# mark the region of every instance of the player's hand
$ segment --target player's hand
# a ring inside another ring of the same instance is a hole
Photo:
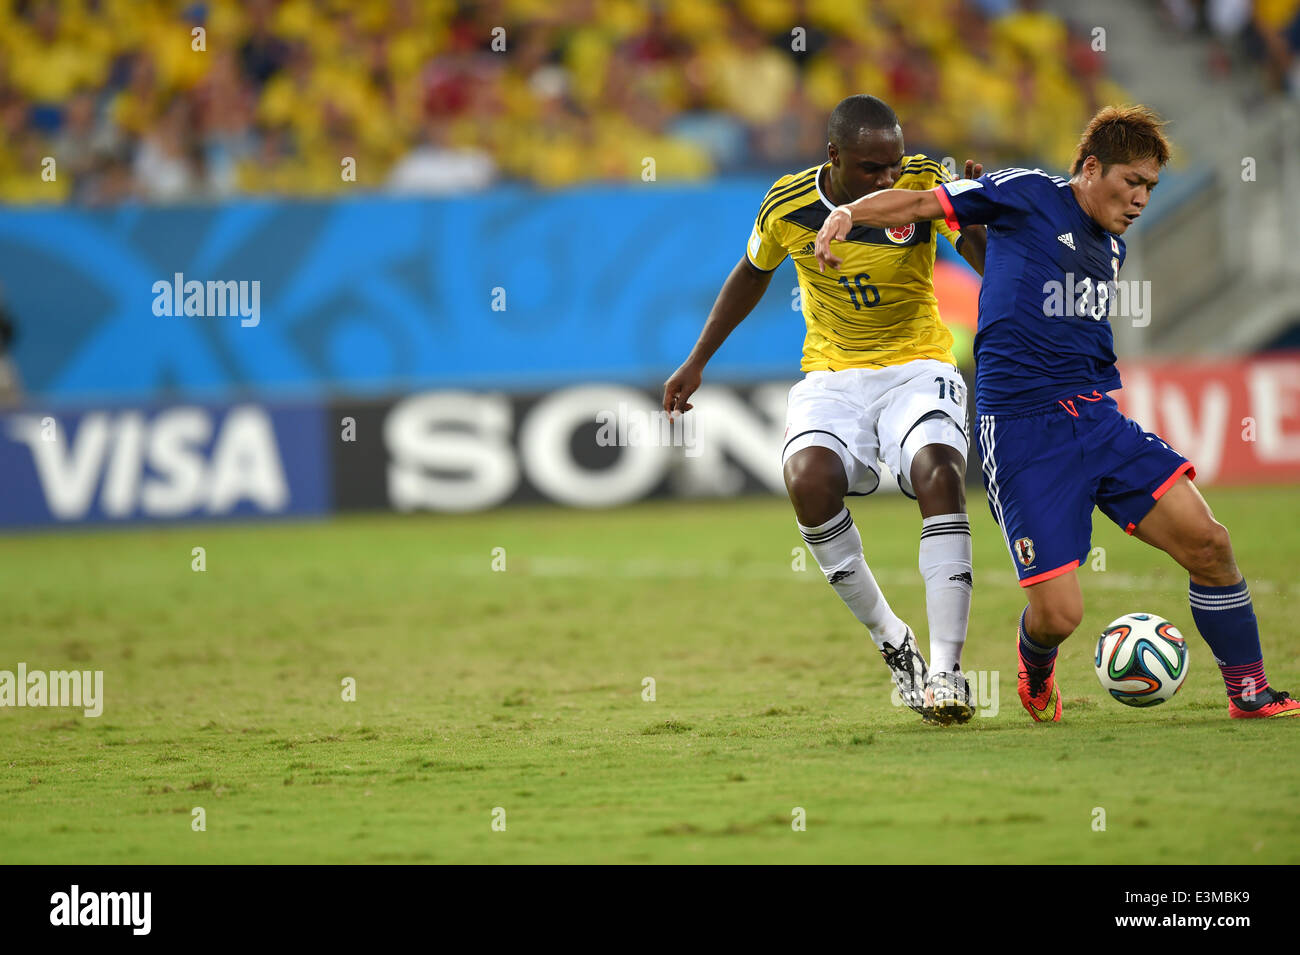
[[[983,174],[983,165],[972,160],[965,160],[964,178],[969,179],[977,179]]]
[[[689,361],[681,365],[664,384],[663,410],[671,416],[675,413],[683,413],[692,409],[693,405],[686,400],[700,387],[702,379],[702,369]]]
[[[831,242],[844,240],[852,226],[852,215],[846,206],[839,206],[828,215],[818,233],[815,242],[815,254],[820,271],[824,273],[827,265],[837,269],[843,261],[829,250]]]

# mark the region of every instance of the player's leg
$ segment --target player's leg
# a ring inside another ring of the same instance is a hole
[[[1058,647],[1082,623],[1083,601],[1076,570],[1071,569],[1064,573],[1024,587],[1028,603],[1022,612],[1017,630],[1018,674],[1018,692],[1024,707],[1036,721],[1060,721],[1062,705],[1054,670]]]
[[[840,456],[828,448],[821,446],[809,446],[793,454],[786,460],[783,471],[788,494],[795,511],[800,527],[817,527],[825,524],[844,510],[844,500],[847,493],[847,477]]]
[[[1230,716],[1237,718],[1300,716],[1300,701],[1292,700],[1287,693],[1271,689],[1265,672],[1257,622],[1247,584],[1237,566],[1228,531],[1214,517],[1207,503],[1186,475],[1176,470],[1176,479],[1159,493],[1149,511],[1132,529],[1133,536],[1167,553],[1189,573],[1189,600],[1193,619],[1220,667],[1228,696]]]
[[[835,592],[864,626],[889,667],[904,703],[918,712],[923,712],[923,693],[929,674],[910,629],[892,610],[865,560],[861,536],[844,502],[849,480],[841,455],[826,447],[813,445],[789,454],[783,470],[788,493],[795,510],[799,532]]]
[[[946,444],[926,444],[913,455],[910,470],[910,480],[923,520],[955,514],[966,514],[965,485],[966,462],[964,455],[958,450]]]
[[[879,484],[879,475],[875,467],[878,454],[873,421],[868,418],[865,399],[871,372],[813,372],[792,388],[788,405],[786,439],[782,454],[783,473],[801,535],[832,588],[865,628],[887,663],[904,703],[920,713],[927,669],[909,627],[893,612],[866,562],[860,535],[844,502],[846,494],[870,494]]]
[[[1083,603],[1076,570],[1090,546],[1093,480],[1079,465],[1085,438],[1077,421],[1064,412],[1054,410],[1006,419],[993,415],[979,415],[979,437],[983,475],[990,509],[1002,533],[1028,603],[1017,625],[1018,694],[1024,707],[1035,721],[1059,722],[1062,712],[1061,696],[1055,676],[1056,648],[1076,629],[1082,619]]]
[[[1028,603],[1021,616],[1020,631],[1022,638],[1031,642],[1025,648],[1034,656],[1050,655],[1054,659],[1056,648],[1077,629],[1083,618],[1083,598],[1076,571],[1072,568],[1067,573],[1024,587]]]
[[[847,486],[847,476],[840,457],[827,447],[809,446],[791,455],[786,461],[784,473],[788,493],[795,510],[800,533],[831,586],[858,619],[868,630],[875,645],[883,650],[886,645],[901,646],[908,633],[907,625],[895,615],[866,563],[860,534],[844,502]]]
[[[909,476],[923,520],[918,551],[918,566],[925,583],[930,637],[932,671],[950,672],[959,670],[962,650],[966,639],[973,582],[970,527],[965,504],[965,458],[961,451],[947,444],[932,443],[925,446],[912,457]],[[935,424],[956,430],[950,421]]]
[[[925,585],[930,647],[930,670],[927,691],[927,716],[940,724],[967,722],[975,712],[970,689],[959,667],[966,638],[973,581],[970,528],[965,503],[966,456],[969,444],[966,428],[965,386],[955,367],[935,360],[920,360],[886,370],[892,387],[882,392],[875,408],[881,460],[898,476],[901,490],[918,501],[922,520],[917,562]]]
[[[1287,694],[1269,688],[1264,669],[1258,626],[1248,588],[1236,564],[1227,530],[1215,520],[1206,502],[1191,482],[1196,474],[1190,462],[1155,435],[1113,410],[1114,422],[1106,443],[1120,450],[1122,467],[1112,468],[1098,488],[1097,505],[1118,525],[1137,538],[1170,554],[1189,574],[1189,601],[1194,621],[1222,670],[1232,718],[1300,716],[1300,704]]]
[[[966,723],[974,714],[972,694],[961,669],[961,656],[967,637],[973,582],[971,535],[965,500],[965,457],[962,451],[948,443],[928,443],[911,456],[910,480],[923,519],[918,552],[918,566],[925,584],[930,646],[930,674],[926,700],[932,716],[940,723]],[[934,421],[934,430],[948,429],[954,438],[965,439],[951,420]]]
[[[1236,564],[1228,530],[1215,520],[1208,504],[1185,474],[1179,474],[1172,485],[1154,501],[1149,512],[1131,529],[1132,536],[1167,553],[1188,572],[1192,585],[1215,588],[1234,587],[1245,582]]]

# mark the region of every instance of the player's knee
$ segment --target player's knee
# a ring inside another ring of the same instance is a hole
[[[964,507],[965,474],[964,465],[959,456],[955,454],[949,456],[930,455],[922,459],[919,454],[913,464],[911,478],[913,489],[920,501],[930,500],[948,502],[949,507]]]
[[[1223,525],[1210,518],[1195,531],[1185,553],[1187,569],[1194,574],[1209,576],[1230,569],[1234,564],[1230,535]]]
[[[1063,639],[1073,633],[1081,624],[1083,618],[1082,609],[1076,610],[1072,608],[1064,608],[1051,613],[1047,619],[1047,628],[1052,635]]]
[[[1083,617],[1082,604],[1062,603],[1036,609],[1031,616],[1031,637],[1049,637],[1058,642],[1073,633],[1081,624]]]
[[[784,475],[788,493],[799,521],[806,526],[816,526],[829,520],[842,510],[845,480],[823,461],[815,459],[810,460],[796,455],[787,463]],[[841,467],[836,459],[835,467]]]

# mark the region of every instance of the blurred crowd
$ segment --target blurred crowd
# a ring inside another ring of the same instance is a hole
[[[910,149],[1000,163],[1029,160],[1065,166],[1082,124],[1099,103],[1127,99],[1108,79],[1088,35],[1026,0],[507,0],[474,3],[451,0],[208,0],[0,0],[0,201],[109,203],[130,198],[161,202],[266,193],[312,197],[363,188],[450,195],[505,180],[555,187],[593,181],[701,179],[739,170],[800,168],[824,153],[827,114],[845,94],[870,91],[896,107]]]
[[[1162,0],[1167,21],[1185,32],[1206,34],[1213,40],[1209,65],[1214,74],[1223,75],[1240,68],[1242,60],[1262,64],[1267,88],[1300,99],[1300,0]]]

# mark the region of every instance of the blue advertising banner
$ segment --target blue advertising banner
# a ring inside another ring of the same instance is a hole
[[[329,202],[247,201],[203,207],[0,210],[0,300],[18,327],[13,351],[28,393],[52,401],[225,399],[253,388],[258,392],[318,398],[336,392],[380,394],[433,386],[477,386],[524,390],[565,386],[583,378],[657,386],[687,355],[727,274],[743,256],[754,215],[771,181],[747,178],[690,188],[657,183],[544,193],[513,187],[462,200],[403,200],[371,197]],[[714,381],[797,377],[804,328],[790,262],[781,265],[765,298],[709,365]],[[967,269],[945,242],[939,254]]]
[[[121,523],[158,520],[197,520],[321,514],[333,507],[324,409],[313,407],[270,408],[254,402],[222,406],[189,404],[158,408],[132,407],[86,409],[74,412],[31,410],[0,415],[0,526],[16,527],[90,523]]]

